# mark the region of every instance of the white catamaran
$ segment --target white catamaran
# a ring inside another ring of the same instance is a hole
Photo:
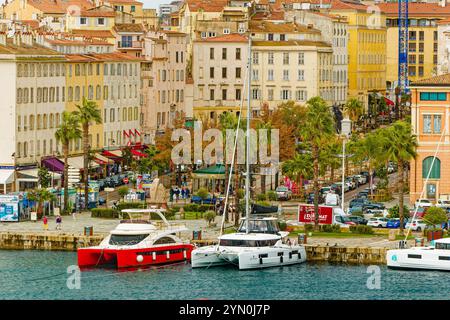
[[[287,237],[289,233],[280,231],[278,226],[277,219],[272,217],[266,217],[250,216],[250,164],[249,160],[250,140],[250,107],[251,96],[250,91],[251,75],[251,38],[249,34],[247,77],[248,102],[247,106],[246,159],[245,203],[246,213],[246,218],[241,221],[238,232],[219,236],[219,241],[217,245],[202,247],[193,250],[191,256],[191,260],[193,268],[232,264],[239,267],[239,269],[250,269],[271,267],[289,265],[306,262],[306,251],[303,245],[291,245]],[[231,182],[232,170],[230,169],[223,219],[226,215],[228,199]],[[242,113],[240,112],[233,153],[231,168],[235,160],[236,145],[238,140],[240,118]],[[242,111],[243,100],[241,100],[241,111]],[[221,230],[223,231],[224,219]]]

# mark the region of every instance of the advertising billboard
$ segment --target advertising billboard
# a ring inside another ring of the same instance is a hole
[[[3,222],[18,222],[19,220],[19,197],[16,195],[0,195],[0,221]]]
[[[314,205],[301,204],[299,205],[298,214],[298,218],[299,222],[310,224],[311,223],[312,225],[315,221],[315,218]],[[325,206],[319,206],[319,224],[332,224],[333,218],[333,207]]]

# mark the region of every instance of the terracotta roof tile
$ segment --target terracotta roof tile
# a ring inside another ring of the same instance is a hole
[[[450,85],[450,73],[449,73],[429,78],[416,81],[415,81],[409,86],[413,87],[417,85],[417,86],[442,85]]]
[[[137,24],[128,23],[124,24],[115,24],[114,29],[117,32],[125,32],[144,33],[145,31],[144,26],[141,24]]]
[[[107,0],[104,2],[107,2],[113,4],[132,4],[143,5],[143,3],[135,0]]]
[[[231,34],[215,37],[208,38],[206,39],[197,40],[194,42],[247,42],[248,40],[248,38],[240,34],[238,34],[234,33],[236,34]]]
[[[94,8],[94,5],[88,0],[72,0],[68,1],[62,0],[28,0],[28,4],[45,13],[63,14],[67,12],[68,8],[72,6],[77,6],[83,10]]]
[[[450,6],[446,6],[444,7],[440,6],[436,3],[420,3],[410,2],[408,6],[408,13],[409,17],[419,16],[442,17],[450,15]],[[376,5],[384,12],[389,16],[398,16],[398,3],[381,3]]]
[[[48,56],[63,56],[62,54],[56,51],[34,43],[31,47],[22,43],[18,46],[14,45],[12,39],[8,39],[6,46],[0,44],[0,54],[11,54],[25,56],[43,55]]]
[[[228,4],[228,0],[186,0],[186,3],[189,8],[190,12],[196,12],[200,10],[201,10],[205,12],[221,12]]]
[[[265,21],[250,21],[250,28],[251,32],[262,32],[267,33],[265,32],[282,33],[320,33],[320,30],[308,27],[308,26],[298,24],[290,22],[288,23],[276,23]]]
[[[312,46],[323,47],[327,47],[331,48],[331,44],[322,41],[300,40],[290,40],[288,41],[253,41],[252,44],[254,46]]]
[[[72,30],[72,34],[77,35],[82,35],[88,37],[107,38],[114,38],[113,34],[108,30]]]

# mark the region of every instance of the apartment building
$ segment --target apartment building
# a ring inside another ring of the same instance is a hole
[[[438,24],[441,20],[450,18],[450,6],[443,7],[436,3],[410,3],[408,13],[409,17],[408,36],[408,79],[413,82],[431,77],[437,74],[437,67],[439,62],[438,47],[439,43],[438,30]],[[387,67],[386,78],[388,87],[393,90],[398,82],[398,3],[383,3],[378,5],[382,11],[386,13],[387,39],[388,46],[386,47],[387,57]]]
[[[437,75],[445,74],[450,72],[450,64],[449,66],[450,60],[450,18],[439,20],[437,30],[438,47],[437,58]]]
[[[55,131],[60,122],[61,113],[65,110],[65,59],[63,55],[33,42],[31,33],[22,33],[16,32],[11,38],[7,38],[6,33],[0,30],[0,54],[2,62],[0,64],[2,95],[2,101],[0,105],[2,112],[1,122],[2,132],[0,139],[2,150],[0,154],[0,183],[3,187],[0,191],[4,193],[20,189],[20,173],[25,174],[28,166],[40,162],[42,157],[54,154],[61,150],[54,137]]]
[[[145,70],[145,78],[142,82],[143,104],[143,131],[149,136],[149,141],[154,142],[155,135],[162,132],[168,127],[172,126],[174,118],[183,114],[190,114],[193,112],[186,110],[185,95],[187,72],[187,35],[179,32],[163,31],[149,31],[144,39],[144,52],[143,57],[145,61],[142,66]]]
[[[113,33],[116,38],[115,46],[115,50],[129,55],[138,58],[142,57],[143,46],[144,42],[144,38],[146,31],[143,24],[116,24],[113,29]]]
[[[292,21],[304,25],[311,25],[315,28],[321,31],[322,40],[331,44],[333,52],[333,93],[332,97],[333,103],[340,105],[346,103],[348,92],[348,22],[346,17],[324,13],[319,11],[313,10],[309,6],[303,9],[293,10],[286,10],[285,17],[287,21]]]
[[[450,197],[450,165],[450,133],[449,129],[450,113],[448,109],[450,102],[450,75],[449,73],[417,81],[412,83],[410,87],[412,100],[411,111],[411,120],[413,132],[417,137],[418,145],[416,158],[410,162],[410,176],[409,180],[410,188],[410,202],[414,203],[420,196],[424,188],[425,190],[423,197],[434,201],[443,197],[447,199]],[[425,185],[426,179],[430,171],[430,175],[427,184]],[[433,164],[433,158],[436,153],[436,158]]]

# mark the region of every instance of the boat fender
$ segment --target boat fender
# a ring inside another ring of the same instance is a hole
[[[141,261],[142,263],[144,259],[142,255],[138,255],[136,258],[137,262],[141,263]]]
[[[183,255],[184,259],[187,259],[187,254],[186,250],[183,250]]]
[[[156,252],[153,252],[152,255],[152,259],[155,260],[156,260]]]

